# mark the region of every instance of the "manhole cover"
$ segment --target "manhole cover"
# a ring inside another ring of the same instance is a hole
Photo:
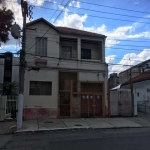
[[[52,121],[46,121],[43,123],[55,123]]]
[[[80,124],[76,124],[73,126],[83,126]]]

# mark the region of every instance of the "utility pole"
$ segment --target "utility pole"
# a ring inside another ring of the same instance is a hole
[[[23,96],[24,92],[24,81],[25,65],[25,51],[26,35],[26,16],[28,16],[28,5],[26,1],[22,0],[21,1],[21,5],[23,20],[23,28],[22,43],[22,49],[20,51],[20,61],[19,76],[19,92],[18,107],[17,122],[17,128],[21,128],[22,126],[23,114],[23,110],[24,94]]]
[[[131,95],[132,109],[132,116],[134,116],[134,99],[133,88],[132,75],[131,62],[130,64],[130,83]],[[130,61],[130,58],[129,59]]]

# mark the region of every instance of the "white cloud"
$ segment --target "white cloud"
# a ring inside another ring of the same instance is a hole
[[[43,5],[43,4],[45,0],[26,0],[31,4],[33,4],[39,6]]]
[[[69,6],[71,6],[75,7],[80,8],[80,1],[71,1],[69,4]]]
[[[84,23],[87,17],[87,15],[86,14],[82,16],[77,15],[79,14],[74,14],[68,15],[68,13],[65,13],[64,18],[62,20],[58,20],[56,24],[58,25],[56,26],[63,26],[75,28],[79,29],[83,29],[84,28],[83,23],[83,21]]]
[[[10,0],[8,1],[4,1],[4,3],[0,5],[0,8],[5,7],[8,9],[12,10],[12,11],[14,14],[14,22],[16,22],[16,23],[20,25],[18,26],[22,27],[23,23],[23,20],[21,6],[18,2],[17,0]],[[16,46],[16,42],[17,43],[19,42],[15,40],[17,39],[15,39],[10,35],[9,34],[9,39],[10,39],[6,44],[2,43],[1,46],[2,44],[2,48],[4,48],[8,46]],[[37,5],[41,5],[43,4],[45,0],[26,0],[31,4]],[[29,20],[29,18],[27,18],[27,23]]]
[[[5,7],[8,9],[12,10],[12,11],[14,14],[14,23],[15,21],[18,25],[19,24],[20,27],[22,27],[23,20],[22,19],[22,13],[20,4],[18,4],[17,0],[9,0],[11,1],[6,1],[2,4],[4,5],[0,5],[0,8]],[[9,38],[10,40],[5,44],[6,43],[1,43],[3,49],[4,48],[5,48],[9,46],[16,46],[16,42],[19,43],[10,35],[9,34]]]
[[[8,9],[12,10],[12,11],[14,14],[15,22],[21,26],[22,26],[22,13],[20,4],[18,4],[17,0],[11,0],[9,1],[5,1],[3,5],[0,5],[0,8],[5,7]]]
[[[116,72],[118,73],[127,69],[131,66],[133,66],[143,61],[150,59],[150,49],[144,49],[143,51],[138,54],[134,53],[129,53],[124,55],[124,56],[118,64],[123,64],[121,65],[117,65],[112,67],[111,70],[112,72]],[[111,56],[107,56],[108,58]]]
[[[108,55],[110,56],[106,56],[105,59],[106,63],[114,63],[116,55]]]

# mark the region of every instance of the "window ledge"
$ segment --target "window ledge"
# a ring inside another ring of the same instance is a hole
[[[43,59],[35,59],[35,62],[36,66],[43,66],[43,67],[47,65],[47,60]]]

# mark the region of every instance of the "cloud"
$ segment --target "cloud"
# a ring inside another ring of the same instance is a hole
[[[69,6],[71,6],[75,7],[80,8],[80,1],[71,1],[69,4]]]
[[[66,12],[63,19],[62,20],[58,20],[56,24],[58,25],[56,26],[63,26],[70,27],[78,29],[83,29],[84,28],[83,23],[83,21],[84,23],[87,17],[87,15],[86,14],[82,16],[77,15],[79,14],[74,14],[68,15],[68,13]]]
[[[0,5],[0,8],[5,7],[8,9],[12,10],[12,11],[14,14],[15,22],[21,26],[22,26],[22,13],[20,4],[16,1],[18,0],[11,0],[9,1],[4,1],[3,5]]]
[[[114,63],[116,55],[108,55],[110,56],[106,56],[105,59],[106,63]]]
[[[43,4],[45,0],[26,0],[31,4],[35,4],[33,5],[39,6],[43,5]]]
[[[111,72],[116,72],[118,73],[127,69],[131,66],[133,66],[142,62],[146,60],[150,59],[150,49],[144,49],[143,51],[137,54],[135,53],[129,53],[124,55],[124,56],[118,64],[122,64],[121,65],[117,65],[112,67],[111,70]],[[108,58],[112,56],[107,56]],[[128,65],[130,66],[127,66]]]
[[[14,14],[14,22],[16,22],[21,28],[23,24],[23,20],[21,6],[18,2],[17,0],[10,0],[8,1],[4,1],[3,4],[0,5],[0,8],[5,7],[8,9],[12,10],[12,11]],[[10,39],[6,44],[2,43],[1,46],[2,44],[2,48],[10,46],[15,46],[17,45],[15,44],[20,42],[16,40],[10,35],[9,34],[9,39]],[[26,0],[31,4],[37,5],[41,5],[43,4],[45,0]],[[29,20],[27,17],[27,22],[29,22]]]

